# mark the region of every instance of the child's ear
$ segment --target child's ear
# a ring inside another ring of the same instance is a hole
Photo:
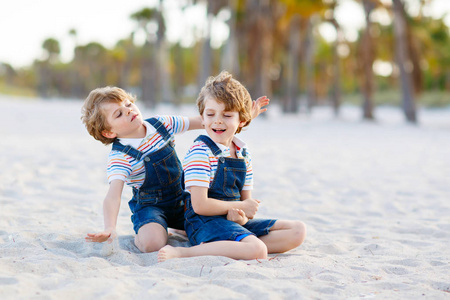
[[[243,127],[249,122],[245,121],[242,121],[239,123],[239,127]]]
[[[117,134],[113,132],[105,130],[102,131],[102,136],[103,136],[107,138],[112,138],[110,139],[116,138]]]

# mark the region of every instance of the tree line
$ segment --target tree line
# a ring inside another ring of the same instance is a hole
[[[47,54],[45,59],[36,59],[31,66],[16,70],[6,63],[0,64],[0,80],[9,85],[21,87],[33,87],[41,97],[64,97],[85,98],[89,91],[99,86],[112,85],[121,87],[132,92],[150,108],[162,102],[170,102],[178,105],[195,97],[206,78],[226,69],[247,86],[254,98],[264,94],[279,101],[285,113],[309,112],[315,105],[330,104],[338,116],[344,95],[358,93],[361,97],[362,116],[366,119],[374,119],[374,92],[381,90],[397,89],[401,91],[401,107],[408,122],[417,122],[417,98],[423,90],[450,90],[450,46],[447,27],[443,20],[424,15],[423,9],[433,0],[418,0],[419,12],[414,15],[408,14],[407,1],[354,0],[363,8],[366,23],[355,40],[346,39],[344,30],[335,15],[341,0],[193,0],[185,2],[179,7],[184,13],[189,6],[202,5],[206,6],[206,34],[199,37],[191,47],[184,47],[178,43],[169,43],[167,39],[164,1],[160,0],[156,7],[147,7],[133,13],[130,17],[136,23],[136,29],[110,49],[97,42],[93,42],[83,45],[76,44],[72,61],[63,64],[60,59],[60,42],[52,37],[43,41],[42,47]],[[229,37],[221,47],[216,49],[211,47],[212,22],[223,11],[228,12]],[[325,25],[334,29],[335,39],[331,41],[325,39],[319,31]],[[145,33],[145,43],[138,45],[135,36],[138,30]],[[379,22],[374,14],[384,14],[391,22]],[[76,42],[77,32],[74,28],[68,33]],[[388,70],[386,74],[381,74],[376,65]]]

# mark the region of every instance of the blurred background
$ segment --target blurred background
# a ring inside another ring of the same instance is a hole
[[[107,85],[119,86],[134,94],[150,109],[164,102],[176,105],[194,102],[207,77],[225,70],[230,72],[248,88],[253,98],[266,95],[286,113],[310,113],[316,106],[329,106],[338,117],[342,104],[360,105],[362,119],[373,120],[376,106],[389,105],[398,107],[403,113],[407,122],[418,123],[418,110],[422,107],[450,107],[450,42],[449,38],[450,0],[179,0],[115,1],[98,0],[92,1],[14,0],[0,3],[0,94],[43,98],[84,99],[92,89]]]

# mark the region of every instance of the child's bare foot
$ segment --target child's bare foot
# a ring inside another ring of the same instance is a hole
[[[158,262],[162,262],[173,258],[181,257],[179,252],[176,248],[169,245],[167,245],[165,246],[159,250],[157,258],[158,258]]]

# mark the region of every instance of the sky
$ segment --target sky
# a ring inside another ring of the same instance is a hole
[[[69,34],[70,29],[77,29],[77,43],[83,45],[96,40],[110,49],[117,41],[127,37],[137,27],[136,22],[130,19],[131,14],[145,7],[154,7],[158,0],[75,0],[0,0],[0,62],[6,62],[15,67],[21,67],[31,65],[36,58],[42,58],[43,53],[42,46],[43,41],[48,38],[55,38],[61,43],[62,61],[68,61],[72,58],[75,42]],[[167,32],[169,41],[181,40],[182,44],[189,45],[194,39],[192,31],[186,28],[193,27],[201,31],[206,21],[204,17],[204,7],[193,7],[183,15],[177,8],[177,2],[184,2],[181,0],[165,0],[167,11]],[[344,0],[344,3],[337,12],[338,19],[347,30],[347,38],[354,40],[357,30],[364,24],[363,13],[360,7],[350,0]],[[428,10],[430,14],[440,16],[446,12],[450,12],[450,0],[433,0],[433,6]],[[228,29],[220,20],[214,23],[213,43],[219,44],[225,40],[228,34]],[[334,34],[326,27],[323,31],[331,40]],[[226,19],[226,15],[218,17]]]
[[[83,45],[93,41],[97,41],[109,48],[114,46],[118,40],[129,37],[130,33],[137,28],[137,24],[129,16],[145,7],[153,7],[160,1],[156,0],[133,0],[127,1],[117,0],[0,0],[0,62],[6,62],[15,67],[29,66],[36,58],[41,58],[43,54],[42,45],[44,40],[48,38],[55,38],[60,42],[62,54],[62,60],[68,61],[72,58],[75,41],[69,34],[70,29],[77,29],[77,43]],[[184,32],[186,19],[175,6],[177,0],[165,0],[169,12],[167,17],[170,25],[167,33],[172,40],[183,39],[185,43],[189,43],[188,39],[193,37]],[[190,9],[188,13],[191,25],[201,27],[202,18],[197,17],[202,11],[200,7]]]

